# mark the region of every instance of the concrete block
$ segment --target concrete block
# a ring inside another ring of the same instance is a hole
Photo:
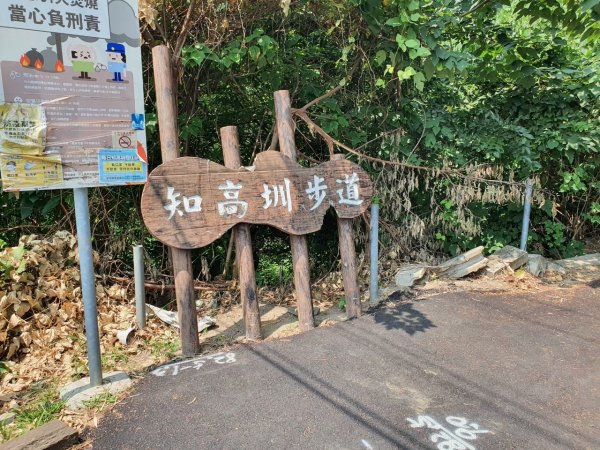
[[[483,256],[484,247],[480,246],[464,253],[443,263],[435,269],[440,277],[444,277],[457,279],[479,270],[486,266],[489,260]]]
[[[66,407],[71,410],[77,410],[86,407],[84,403],[102,394],[108,393],[117,394],[125,390],[131,386],[132,382],[128,375],[124,372],[118,371],[105,374],[103,378],[103,384],[99,386],[90,387],[90,378],[86,377],[68,384],[60,389],[59,394],[61,399],[66,402]]]
[[[498,250],[489,256],[490,261],[495,260],[503,263],[507,265],[514,271],[526,264],[528,260],[528,253],[515,247],[508,245]]]
[[[488,275],[493,276],[497,274],[502,272],[510,266],[506,263],[497,259],[489,259],[487,265],[485,272]]]
[[[439,265],[436,269],[440,274],[456,266],[480,257],[483,253],[484,248],[483,246],[479,246],[455,257]]]
[[[478,271],[487,266],[488,259],[482,255],[475,259],[470,260],[456,266],[446,271],[442,274],[440,276],[457,279]]]
[[[425,266],[414,264],[416,265],[410,265],[403,267],[396,273],[395,278],[395,282],[396,286],[401,287],[411,287],[414,283],[422,278],[426,275],[426,268]]]
[[[537,277],[541,276],[545,273],[548,268],[548,260],[541,255],[537,254],[528,254],[528,261],[525,268],[528,272]]]

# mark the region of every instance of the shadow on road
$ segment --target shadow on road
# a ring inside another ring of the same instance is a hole
[[[400,423],[395,423],[375,412],[351,396],[343,392],[332,384],[328,382],[272,348],[256,346],[248,346],[248,350],[285,375],[306,389],[350,418],[356,421],[376,435],[400,449],[427,449],[431,447],[412,436],[404,432],[400,427]]]
[[[462,391],[464,396],[474,403],[485,406],[489,411],[495,411],[498,415],[516,419],[558,446],[565,448],[574,448],[574,439],[582,438],[600,445],[600,441],[590,434],[582,432],[557,421],[545,414],[539,413],[540,405],[525,402],[518,390],[511,390],[504,386],[487,384],[484,380],[469,379],[455,371],[438,363],[438,356],[430,353],[421,347],[415,350],[395,340],[373,335],[365,322],[354,321],[351,326],[338,327],[338,331],[346,336],[348,340],[363,345],[368,345],[369,349],[375,353],[380,353],[396,361],[399,367],[412,367],[422,371],[433,370],[437,373],[436,383],[447,388],[449,392],[457,390]]]
[[[403,303],[391,309],[382,309],[375,312],[374,317],[376,323],[384,325],[387,330],[398,329],[402,330],[411,336],[419,332],[424,332],[429,329],[437,327],[433,323],[425,314],[414,308],[413,303]]]

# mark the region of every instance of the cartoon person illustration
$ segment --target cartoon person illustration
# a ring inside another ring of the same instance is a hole
[[[94,71],[96,55],[94,49],[91,47],[83,45],[77,45],[70,48],[70,56],[73,72],[80,72],[81,75],[76,78],[88,80],[94,80],[89,75],[89,73]]]
[[[113,73],[113,77],[112,81],[117,82],[123,82],[122,76],[124,71],[126,71],[126,59],[125,46],[122,44],[109,42],[106,49],[108,61],[108,71]]]

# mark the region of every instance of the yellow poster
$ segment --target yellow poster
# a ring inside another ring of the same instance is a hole
[[[0,103],[0,153],[34,155],[42,155],[44,150],[45,143],[46,123],[45,113],[41,106],[33,104],[11,103]]]
[[[0,153],[0,171],[3,190],[12,190],[29,189],[37,187],[44,187],[63,183],[63,177],[62,164],[60,155],[35,156],[33,155],[12,155]]]

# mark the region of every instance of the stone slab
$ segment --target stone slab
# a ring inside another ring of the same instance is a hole
[[[470,260],[456,266],[439,275],[444,277],[457,279],[468,275],[476,272],[487,266],[489,260],[481,255],[475,259]]]
[[[433,269],[438,275],[440,277],[452,278],[457,279],[478,271],[485,267],[489,260],[483,256],[484,246],[479,246],[453,258],[445,262]]]
[[[59,394],[61,399],[66,402],[67,409],[73,410],[77,410],[85,407],[85,403],[100,395],[108,393],[117,394],[125,390],[131,386],[132,382],[128,375],[124,372],[120,371],[106,373],[103,379],[103,384],[99,386],[90,387],[90,378],[86,377],[68,384],[60,389]]]
[[[489,256],[490,261],[495,260],[505,264],[509,266],[512,270],[516,270],[526,264],[528,260],[528,253],[513,246],[507,245],[493,253],[493,254]]]
[[[6,412],[2,414],[0,414],[0,425],[8,425],[14,422],[16,415],[14,412]]]
[[[463,264],[473,259],[478,258],[483,255],[484,246],[479,246],[455,257],[443,263],[436,268],[436,271],[440,274],[451,269],[456,266]]]
[[[504,271],[505,270],[510,267],[507,263],[504,262],[497,259],[489,259],[485,272],[489,275],[493,276]]]
[[[410,287],[414,285],[414,283],[422,278],[426,275],[426,267],[418,264],[414,264],[403,267],[399,269],[395,276],[395,282],[396,286],[401,287]]]
[[[554,261],[555,263],[563,267],[567,270],[580,270],[583,268],[587,268],[600,267],[600,253],[594,253],[561,260]]]
[[[566,274],[566,269],[561,265],[560,265],[553,261],[549,261],[547,268],[545,273],[551,272],[559,274]]]
[[[534,276],[538,277],[544,274],[548,267],[548,260],[541,255],[537,254],[528,254],[528,261],[526,265],[526,270]]]
[[[59,420],[55,420],[30,431],[21,436],[0,445],[0,450],[59,450],[66,449],[77,443],[79,439],[77,431]]]

